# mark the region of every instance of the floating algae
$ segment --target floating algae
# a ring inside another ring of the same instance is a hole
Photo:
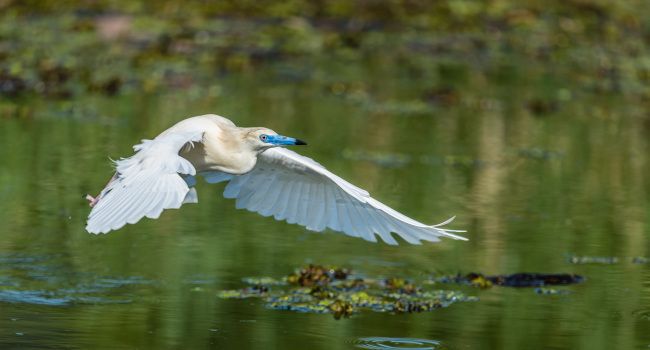
[[[401,278],[373,279],[365,279],[355,276],[347,269],[316,265],[309,265],[284,278],[288,285],[279,284],[275,278],[250,278],[245,281],[258,282],[265,281],[269,284],[261,283],[237,290],[226,290],[218,293],[219,298],[238,299],[255,297],[263,299],[269,309],[314,313],[329,313],[339,320],[361,310],[369,310],[377,312],[406,313],[425,312],[448,306],[456,302],[469,301],[477,301],[476,297],[467,296],[458,291],[426,290],[412,282]]]
[[[519,287],[536,287],[533,292],[544,295],[567,295],[571,291],[552,289],[547,286],[576,284],[585,281],[583,276],[572,274],[519,273],[508,275],[485,275],[478,273],[441,277],[424,281],[424,285],[419,284],[409,279],[395,277],[383,278],[361,278],[347,269],[320,265],[308,265],[281,279],[265,277],[243,279],[251,285],[243,289],[222,291],[217,295],[222,298],[233,298],[240,299],[253,297],[262,299],[268,308],[298,312],[332,314],[336,319],[345,318],[359,311],[368,310],[376,312],[403,313],[429,312],[440,308],[447,307],[456,302],[477,301],[478,297],[468,296],[461,292],[449,290],[431,290],[424,286],[437,283],[455,283],[484,289],[494,286]]]

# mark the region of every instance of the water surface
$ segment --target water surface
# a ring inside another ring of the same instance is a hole
[[[350,67],[348,62],[323,67],[325,74],[290,80],[285,75],[286,66],[261,68],[253,74],[229,75],[214,79],[219,89],[176,90],[157,94],[130,92],[111,97],[92,95],[65,100],[29,98],[14,103],[31,107],[30,115],[0,119],[0,348],[171,348],[352,349],[370,338],[418,339],[450,349],[618,349],[645,348],[650,345],[650,264],[631,261],[633,257],[650,257],[648,237],[650,128],[646,117],[623,97],[599,98],[583,94],[564,102],[561,109],[541,115],[532,112],[522,100],[539,91],[533,86],[489,85],[461,91],[460,102],[446,107],[419,103],[415,85],[427,82],[408,80],[400,69],[370,62]],[[83,230],[89,209],[81,195],[98,192],[111,175],[110,158],[126,157],[141,138],[150,138],[183,117],[217,112],[244,126],[266,126],[310,142],[299,150],[393,207],[424,222],[436,223],[456,214],[453,228],[467,229],[468,242],[446,240],[419,246],[374,244],[331,232],[319,234],[235,208],[232,200],[222,199],[223,185],[198,184],[200,204],[167,211],[157,221],[145,220],[107,235],[93,236]],[[342,266],[370,275],[425,279],[435,275],[474,272],[501,274],[521,272],[576,273],[585,276],[587,282],[566,288],[570,294],[538,295],[531,289],[456,287],[480,298],[479,302],[457,304],[428,313],[398,314],[363,312],[338,321],[329,315],[285,312],[267,309],[259,299],[227,300],[216,298],[219,290],[240,288],[246,276],[280,277],[309,262]],[[617,263],[571,264],[570,256],[618,257]]]

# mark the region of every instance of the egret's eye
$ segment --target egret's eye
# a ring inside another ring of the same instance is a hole
[[[266,134],[263,134],[259,136],[260,140],[264,142],[268,142],[267,141],[268,138]]]

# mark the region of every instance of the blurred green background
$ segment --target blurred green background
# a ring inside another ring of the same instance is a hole
[[[650,193],[650,1],[480,1],[458,0],[428,1],[24,1],[0,0],[0,348],[213,348],[352,349],[366,336],[412,337],[436,340],[449,349],[629,349],[650,347],[650,270],[649,257]],[[111,175],[110,158],[131,155],[131,145],[152,137],[182,118],[205,113],[222,114],[242,126],[265,126],[310,142],[301,151],[395,208],[423,222],[435,223],[457,214],[453,228],[467,229],[469,242],[449,241],[419,246],[373,244],[334,233],[312,234],[299,227],[234,209],[234,202],[221,198],[222,186],[198,185],[200,202],[104,236],[89,236],[83,229],[89,209],[81,195],[97,192]],[[588,279],[562,296],[537,295],[529,289],[456,287],[481,299],[428,313],[398,315],[364,312],[336,322],[330,315],[290,313],[266,309],[259,300],[219,300],[218,290],[241,288],[241,279],[250,276],[282,276],[309,262],[347,266],[362,274],[420,280],[443,274],[474,271],[492,274],[523,272],[579,273]],[[570,264],[568,256],[617,257],[614,264]]]

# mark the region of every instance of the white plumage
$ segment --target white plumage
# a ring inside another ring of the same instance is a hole
[[[227,182],[223,197],[236,199],[236,207],[301,225],[312,231],[322,231],[327,228],[374,242],[377,235],[387,244],[397,244],[391,231],[413,245],[425,241],[439,241],[439,237],[467,240],[452,233],[462,231],[442,228],[454,219],[435,225],[425,225],[398,212],[371,197],[366,191],[347,182],[311,159],[279,146],[305,143],[299,140],[281,136],[267,128],[239,128],[225,118],[212,114],[185,119],[151,140],[145,140],[134,148],[136,155],[116,161],[116,174],[96,198],[90,197],[93,208],[88,218],[86,230],[96,234],[118,229],[128,223],[134,224],[143,217],[158,218],[164,209],[178,208],[184,203],[198,203],[198,198],[194,187],[197,173],[210,183]]]

